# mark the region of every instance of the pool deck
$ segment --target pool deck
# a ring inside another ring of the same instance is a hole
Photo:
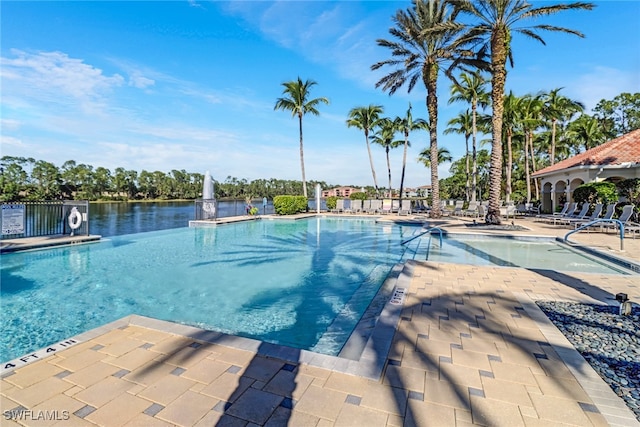
[[[640,276],[576,273],[411,261],[404,265],[395,285],[407,288],[404,304],[395,317],[383,314],[379,323],[397,322],[391,333],[373,334],[360,362],[327,357],[134,316],[82,334],[75,343],[60,344],[47,357],[3,373],[0,386],[1,425],[208,426],[452,426],[640,426],[640,422],[538,308],[534,301],[545,300],[613,304],[617,292],[627,293],[632,301],[640,302]],[[625,251],[620,253],[620,240],[615,233],[576,233],[572,241],[640,264],[640,239],[625,238]],[[562,237],[569,230],[533,221],[529,218],[515,218],[515,224],[527,227],[529,231],[485,231],[489,233]],[[468,219],[446,218],[436,224],[448,231],[469,231]],[[365,363],[381,367],[381,374],[373,379],[362,367]],[[385,216],[383,220],[408,218]]]

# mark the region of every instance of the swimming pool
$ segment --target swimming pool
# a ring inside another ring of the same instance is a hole
[[[1,313],[0,360],[6,361],[131,314],[138,314],[333,355],[338,353],[393,266],[402,260],[405,249],[398,243],[414,231],[415,227],[377,224],[371,219],[349,219],[314,218],[305,220],[250,221],[207,228],[184,228],[114,237],[99,243],[3,255],[1,269]]]
[[[478,265],[491,265],[509,267],[524,267],[524,268],[611,274],[629,274],[626,270],[602,259],[577,250],[567,245],[548,238],[504,236],[491,236],[476,234],[443,234],[442,245],[437,231],[410,244],[414,253],[414,258],[438,262]]]

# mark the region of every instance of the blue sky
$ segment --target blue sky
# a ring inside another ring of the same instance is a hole
[[[91,2],[1,1],[1,154],[46,160],[60,166],[68,159],[98,167],[170,172],[174,169],[203,173],[208,169],[218,182],[229,176],[251,180],[261,178],[300,179],[297,120],[286,112],[273,110],[276,99],[282,95],[282,83],[299,77],[317,81],[310,96],[330,98],[330,106],[320,105],[320,116],[305,116],[303,123],[306,177],[336,185],[372,185],[372,180],[363,133],[344,124],[350,108],[372,104],[384,105],[386,117],[404,116],[411,101],[414,117],[426,118],[425,89],[420,84],[408,95],[405,88],[390,96],[375,87],[375,82],[391,69],[373,73],[369,66],[390,56],[389,51],[376,46],[376,39],[388,37],[394,11],[410,6],[410,1],[289,1],[225,2],[191,1]],[[547,45],[516,35],[513,43],[515,67],[508,71],[507,88],[520,95],[564,87],[561,93],[586,104],[588,112],[601,98],[610,99],[623,92],[640,92],[640,1],[597,1],[594,11],[568,12],[544,19],[544,23],[565,26],[586,33],[584,39],[564,34],[542,33]],[[456,159],[464,155],[464,140],[458,135],[441,136],[447,121],[468,107],[462,104],[447,104],[450,84],[442,79],[440,86],[439,144],[448,148]],[[412,133],[405,187],[429,184],[429,171],[415,160],[428,143],[427,132]],[[380,186],[387,182],[384,149],[372,146]],[[393,186],[398,188],[403,155],[400,148],[392,151],[391,163]],[[440,168],[442,178],[447,175],[448,164]]]

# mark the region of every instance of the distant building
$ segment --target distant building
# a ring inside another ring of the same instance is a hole
[[[327,190],[323,190],[322,195],[323,198],[332,197],[348,198],[351,194],[356,192],[360,192],[363,190],[360,188],[348,187],[342,186],[344,187],[338,187],[331,189]]]

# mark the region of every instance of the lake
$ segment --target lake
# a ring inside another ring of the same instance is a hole
[[[106,237],[111,236],[131,234],[158,230],[187,227],[189,221],[195,219],[195,203],[191,201],[169,201],[165,202],[125,202],[103,203],[90,203],[89,220],[90,234],[99,235]],[[245,202],[240,200],[218,201],[218,217],[245,215]],[[264,212],[261,200],[252,202],[260,210],[260,214],[274,214],[273,201],[269,200]],[[315,200],[310,200],[309,205],[310,209],[315,209]],[[322,208],[326,209],[323,199]]]

